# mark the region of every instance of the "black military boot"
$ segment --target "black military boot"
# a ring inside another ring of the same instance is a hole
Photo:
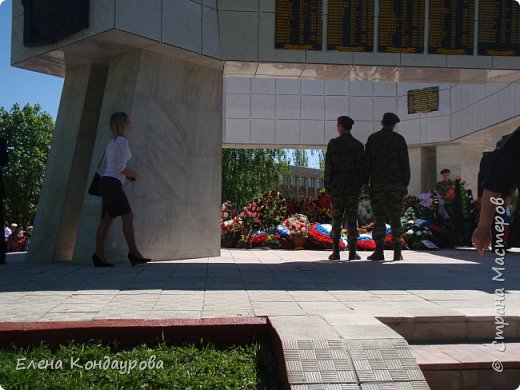
[[[357,254],[356,249],[356,248],[355,244],[350,245],[349,243],[349,255],[348,260],[360,260],[361,258],[361,256]]]
[[[384,255],[384,244],[382,243],[377,243],[376,245],[376,249],[372,254],[367,257],[368,260],[377,261],[383,261],[385,260]]]
[[[340,260],[340,252],[339,243],[333,242],[333,252],[329,257],[328,259],[331,260],[336,261]]]
[[[394,261],[398,261],[403,260],[402,254],[401,252],[402,248],[401,247],[401,243],[395,243],[394,246],[394,255],[393,259]]]

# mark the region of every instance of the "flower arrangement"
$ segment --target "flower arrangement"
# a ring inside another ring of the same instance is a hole
[[[423,246],[421,242],[423,240],[429,240],[434,234],[425,226],[417,223],[413,221],[408,221],[407,225],[407,230],[404,231],[403,237],[406,242],[407,246],[411,249],[419,249]]]
[[[261,221],[260,219],[263,207],[259,204],[257,198],[244,207],[238,217],[242,220],[243,235],[247,236],[251,235],[252,231],[260,228]]]
[[[330,196],[325,193],[321,193],[316,199],[312,198],[306,198],[299,202],[299,213],[306,215],[310,221],[322,223],[326,223],[330,222],[332,217],[331,204]]]
[[[239,239],[241,234],[242,228],[242,221],[237,217],[233,217],[235,218],[225,221],[221,222],[221,237],[222,239],[226,238],[231,239]]]
[[[263,228],[268,228],[276,225],[282,221],[286,217],[287,203],[286,199],[283,198],[279,192],[272,191],[264,194],[257,200],[261,208],[260,218],[260,222]]]
[[[232,209],[230,201],[227,201],[222,204],[221,211],[221,222],[231,219],[237,215],[236,211]]]
[[[305,215],[301,214],[295,214],[282,222],[288,228],[290,236],[294,239],[295,238],[307,238],[309,233],[310,224],[308,219]]]
[[[331,230],[332,226],[331,224],[325,224],[313,223],[310,227],[309,232],[309,236],[312,241],[316,244],[325,248],[332,248],[332,239],[330,235]],[[346,241],[341,237],[339,244],[341,249],[346,248]]]
[[[280,242],[279,244],[280,237],[279,235],[273,234],[268,234],[263,243],[263,246],[268,247],[273,249],[277,249],[280,248]]]

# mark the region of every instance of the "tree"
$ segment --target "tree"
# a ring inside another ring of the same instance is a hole
[[[230,201],[233,208],[241,208],[254,198],[260,196],[266,192],[278,190],[282,184],[287,180],[289,172],[286,154],[283,150],[271,149],[222,149],[222,201]]]
[[[308,158],[307,151],[303,149],[294,149],[292,154],[294,165],[300,167],[308,167]]]
[[[319,168],[321,171],[324,171],[325,165],[325,161],[326,149],[311,149],[311,156],[317,156],[318,160]]]
[[[4,168],[3,176],[6,189],[5,212],[5,218],[10,221],[24,224],[31,223],[34,219],[44,175],[54,127],[53,118],[47,112],[41,112],[41,107],[37,104],[33,106],[26,104],[22,109],[18,104],[14,104],[9,113],[0,106],[0,134],[6,137],[9,151],[9,159],[8,166]]]

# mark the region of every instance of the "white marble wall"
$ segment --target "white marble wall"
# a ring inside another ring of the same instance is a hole
[[[380,121],[384,112],[396,112],[402,120],[396,130],[404,135],[410,145],[416,145],[450,140],[450,84],[423,84],[328,80],[248,78],[230,77],[225,79],[225,125],[224,143],[232,145],[249,145],[291,147],[321,147],[327,143],[329,139],[336,136],[336,120],[338,116],[349,115],[356,121],[352,133],[364,143],[371,133],[380,129]],[[440,103],[438,112],[408,115],[406,106],[408,90],[427,87],[440,86],[439,97]]]
[[[128,111],[134,126],[134,132],[128,137],[133,156],[128,165],[136,169],[143,178],[134,185],[134,192],[130,192],[129,182],[124,186],[136,218],[134,222],[138,246],[145,255],[157,260],[218,255],[220,250],[219,217],[221,184],[220,180],[221,164],[222,72],[176,60],[171,57],[147,51],[136,51],[113,59],[110,65],[94,154],[91,164],[92,173],[110,134],[107,118],[115,111]],[[78,239],[73,258],[77,262],[88,262],[94,247],[96,230],[100,213],[100,200],[87,195],[83,207]],[[119,221],[112,227],[105,253],[112,260],[125,261],[127,250]]]
[[[401,120],[396,130],[403,135],[411,146],[428,145],[448,142],[515,117],[520,113],[520,84],[463,84],[397,83],[337,80],[277,79],[266,78],[226,77],[224,86],[225,96],[225,120],[224,143],[231,145],[249,145],[291,147],[319,147],[325,145],[336,134],[335,127],[336,118],[341,115],[350,115],[356,122],[352,133],[364,142],[372,132],[379,130],[382,114],[389,111],[397,113]],[[407,93],[410,89],[439,86],[439,111],[423,114],[407,114]]]

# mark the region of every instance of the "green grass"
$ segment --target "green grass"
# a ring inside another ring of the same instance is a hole
[[[78,390],[83,389],[244,389],[270,389],[277,380],[273,371],[274,360],[268,351],[262,346],[255,344],[220,349],[213,346],[207,346],[199,348],[192,345],[180,346],[168,346],[163,343],[150,347],[143,345],[130,349],[119,349],[116,344],[107,345],[97,342],[86,344],[71,343],[52,350],[49,346],[43,344],[37,347],[0,349],[0,384],[5,390],[20,389]],[[103,363],[108,362],[110,367],[92,366],[95,361]],[[155,354],[155,369],[148,365],[149,359]],[[136,361],[137,367],[130,369],[131,361]],[[138,369],[140,363],[142,368],[146,361],[146,367],[142,370]],[[262,373],[268,371],[268,378]]]

